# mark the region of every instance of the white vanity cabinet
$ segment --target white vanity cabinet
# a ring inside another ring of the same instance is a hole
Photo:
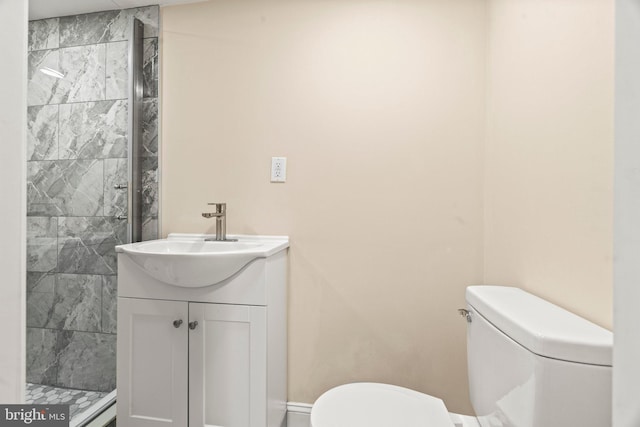
[[[266,426],[267,350],[267,307],[152,300],[122,297],[119,302],[121,328],[119,342],[124,357],[119,360],[119,372],[126,378],[124,387],[118,384],[118,401],[129,407],[122,425],[132,426]]]
[[[190,318],[199,322],[195,330],[190,331],[189,354],[189,365],[196,368],[189,371],[189,403],[190,425],[195,426],[213,425],[218,426],[266,426],[267,352],[267,330],[266,307],[235,305],[207,304],[189,304]]]
[[[188,426],[189,346],[189,339],[186,323],[177,328],[172,325],[175,320],[188,319],[188,304],[184,302],[141,299],[119,298],[118,304],[117,371],[117,425],[132,427],[172,426],[179,427]]]
[[[234,275],[219,283],[203,287],[186,288],[169,285],[151,277],[124,253],[118,252],[119,283],[118,298],[118,343],[117,424],[123,427],[282,427],[286,413],[286,274],[287,248],[268,257],[255,259]]]

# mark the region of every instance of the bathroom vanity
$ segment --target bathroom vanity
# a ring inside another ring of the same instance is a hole
[[[238,242],[207,242],[204,235],[172,235],[168,239],[118,246],[118,321],[117,423],[130,427],[180,426],[189,427],[219,426],[232,427],[281,427],[286,413],[286,284],[288,239],[284,237],[232,236]]]

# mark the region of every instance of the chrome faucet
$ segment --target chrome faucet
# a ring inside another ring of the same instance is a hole
[[[205,241],[235,241],[238,239],[227,239],[226,234],[226,203],[208,203],[208,205],[213,205],[215,208],[215,212],[202,213],[203,218],[216,218],[216,231],[215,238],[206,238]]]

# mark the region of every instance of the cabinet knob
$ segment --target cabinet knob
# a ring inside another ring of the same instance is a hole
[[[192,330],[196,329],[196,328],[198,324],[198,322],[196,321],[191,321],[193,322],[189,322],[188,327]]]
[[[179,320],[175,320],[173,321],[173,325],[175,328],[179,328],[182,325],[183,321],[182,319],[177,319]]]

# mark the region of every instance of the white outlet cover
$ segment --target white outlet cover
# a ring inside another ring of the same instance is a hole
[[[272,157],[271,168],[271,182],[278,183],[282,183],[286,182],[286,164],[287,160],[286,157]]]

